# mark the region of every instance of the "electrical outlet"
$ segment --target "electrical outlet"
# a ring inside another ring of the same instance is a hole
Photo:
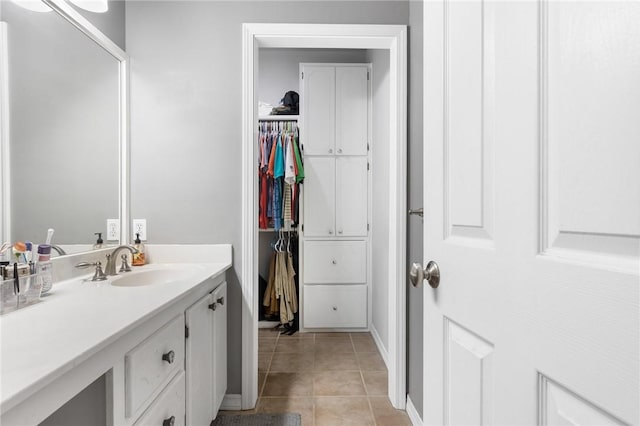
[[[120,239],[120,227],[119,220],[117,219],[107,219],[107,227],[106,238],[104,238],[108,241],[116,241]]]
[[[147,240],[147,228],[146,219],[134,219],[133,222],[133,236],[135,240],[136,234],[140,234],[139,235],[140,240],[145,241]]]

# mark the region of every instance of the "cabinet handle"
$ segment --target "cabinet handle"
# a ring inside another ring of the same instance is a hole
[[[219,305],[224,305],[224,297],[221,297],[217,299],[217,303],[221,304]]]
[[[171,416],[171,417],[164,420],[162,424],[162,426],[174,426],[175,422],[175,416]]]
[[[208,308],[214,311],[215,311],[217,307],[217,303],[214,302],[214,303],[208,305]]]
[[[170,364],[172,364],[174,362],[175,354],[173,350],[172,350],[168,352],[164,354],[163,353],[162,360],[167,362]]]
[[[336,260],[332,260],[332,264],[335,265],[337,265],[337,261]]]

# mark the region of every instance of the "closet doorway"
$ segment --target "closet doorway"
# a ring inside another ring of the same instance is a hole
[[[388,184],[388,279],[388,360],[389,386],[388,395],[395,408],[404,409],[406,401],[406,276],[405,266],[406,246],[406,138],[407,59],[406,54],[407,34],[405,26],[387,25],[264,24],[243,24],[243,53],[242,170],[242,247],[241,256],[243,304],[242,345],[242,410],[255,407],[258,395],[258,246],[258,184],[255,174],[257,167],[257,126],[258,120],[257,99],[259,54],[261,48],[298,49],[310,48],[321,49],[358,49],[381,50],[389,54],[389,102],[388,111],[389,129]]]

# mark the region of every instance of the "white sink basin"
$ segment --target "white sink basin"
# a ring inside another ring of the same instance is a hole
[[[125,287],[134,287],[165,284],[178,281],[185,279],[194,274],[196,270],[196,265],[165,265],[152,267],[148,269],[137,270],[127,273],[121,273],[110,283],[114,286]]]

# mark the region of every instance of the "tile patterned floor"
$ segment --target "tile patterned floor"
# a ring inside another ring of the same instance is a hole
[[[405,412],[393,408],[387,396],[387,370],[370,333],[297,333],[293,336],[283,336],[271,329],[259,329],[259,399],[256,409],[240,412],[248,414],[257,412],[270,413],[296,412],[301,414],[303,426],[371,425],[381,426],[403,426],[412,424]]]

